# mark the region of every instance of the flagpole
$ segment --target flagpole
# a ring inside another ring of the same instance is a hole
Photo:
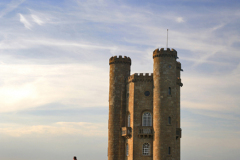
[[[167,39],[166,50],[168,47],[168,28],[167,31]]]

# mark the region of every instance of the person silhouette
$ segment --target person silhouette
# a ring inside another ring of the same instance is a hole
[[[77,157],[75,156],[74,155],[73,160],[77,160]]]

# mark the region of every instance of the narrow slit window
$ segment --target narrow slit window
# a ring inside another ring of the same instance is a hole
[[[128,125],[126,126],[130,127],[130,114],[128,114],[128,120],[127,118]]]
[[[168,153],[170,156],[171,152],[171,147],[168,147]]]
[[[130,155],[129,154],[128,147],[128,142],[126,145],[126,156]]]
[[[171,95],[171,87],[169,87],[168,92],[169,95]]]
[[[168,120],[168,124],[171,124],[171,117],[169,115]]]

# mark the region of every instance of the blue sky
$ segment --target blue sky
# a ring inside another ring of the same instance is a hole
[[[240,156],[240,122],[240,52],[240,3],[236,0],[198,0],[194,1],[188,0],[179,1],[175,0],[162,1],[122,0],[111,1],[107,0],[44,0],[40,1],[32,0],[0,0],[0,130],[0,160],[45,160],[56,159],[61,160],[70,159],[75,155],[82,160],[107,160],[107,135],[109,66],[108,61],[111,56],[118,55],[125,55],[131,57],[132,61],[131,73],[152,73],[152,52],[157,48],[166,47],[166,29],[169,29],[169,47],[177,50],[179,59],[182,64],[182,81],[184,85],[181,89],[181,126],[183,130],[181,156],[185,160],[201,160],[205,159],[218,160],[238,160]]]

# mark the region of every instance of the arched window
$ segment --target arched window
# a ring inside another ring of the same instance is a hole
[[[130,155],[129,154],[128,147],[128,142],[126,145],[126,156]]]
[[[171,124],[171,117],[169,115],[168,120],[168,124]]]
[[[127,125],[129,128],[130,126],[130,114],[128,114]]]
[[[169,87],[168,92],[169,95],[171,95],[171,87]]]
[[[152,126],[152,116],[150,112],[144,112],[142,116],[142,126]]]
[[[171,147],[168,147],[168,153],[170,156],[171,152]]]
[[[143,146],[143,155],[150,155],[150,144],[148,143],[144,143]]]

